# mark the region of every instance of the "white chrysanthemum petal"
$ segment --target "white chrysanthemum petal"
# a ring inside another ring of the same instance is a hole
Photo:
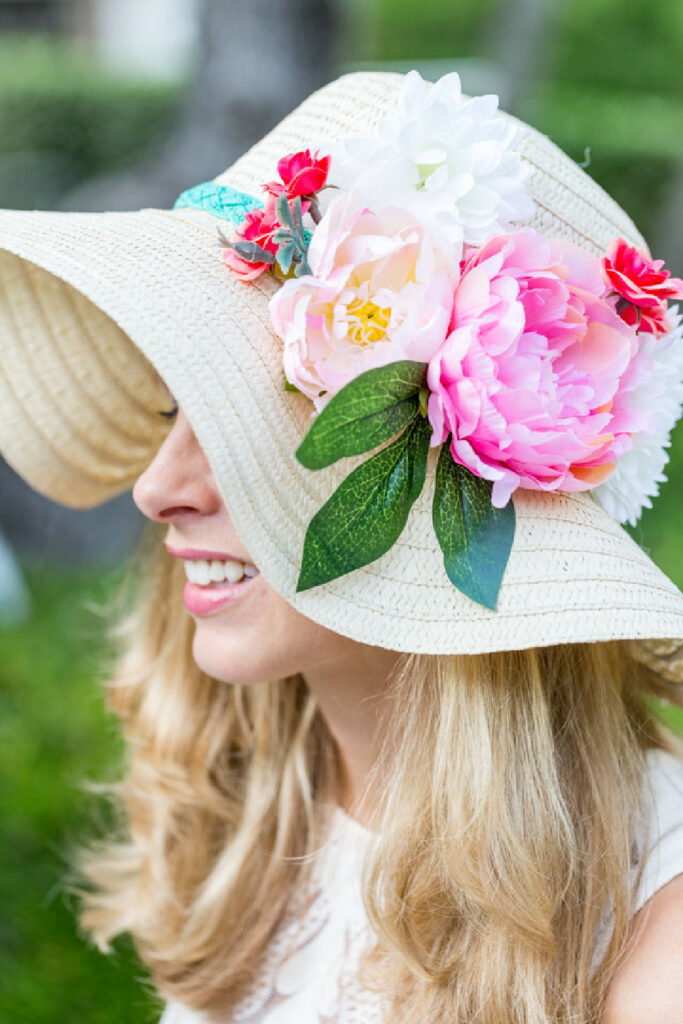
[[[371,209],[392,205],[408,208],[422,219],[441,223],[450,232],[452,245],[478,244],[494,232],[506,231],[533,216],[534,204],[525,188],[526,169],[519,154],[514,149],[520,129],[500,114],[495,94],[464,100],[457,73],[448,74],[430,87],[416,71],[407,75],[396,103],[379,126],[377,136],[352,136],[337,142],[321,142],[318,146],[331,154],[330,182],[343,189],[361,191]],[[481,195],[490,197],[482,207]]]
[[[631,449],[620,459],[611,475],[592,492],[599,504],[619,522],[635,525],[644,508],[651,508],[651,499],[658,494],[660,484],[667,480],[663,470],[669,459],[667,449],[670,443],[670,433],[681,415],[683,404],[683,319],[675,306],[668,311],[672,329],[660,338],[641,334],[642,344],[651,346],[653,372],[630,396],[631,404],[647,413],[652,429],[634,434]]]

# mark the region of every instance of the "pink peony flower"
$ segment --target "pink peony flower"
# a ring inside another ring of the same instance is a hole
[[[433,430],[432,445],[439,445],[451,434],[452,457],[480,477],[493,481],[492,504],[502,508],[516,488],[575,491],[593,488],[610,474],[617,459],[629,448],[638,413],[619,400],[621,383],[637,351],[638,337],[606,300],[599,259],[567,242],[547,239],[528,228],[515,233],[495,236],[465,262],[455,296],[449,336],[430,361],[428,414]]]
[[[244,221],[233,235],[231,241],[253,241],[266,251],[275,255],[277,251],[277,244],[273,239],[274,234],[281,226],[275,213],[274,203],[270,202],[264,208],[248,212]],[[254,279],[271,268],[271,264],[264,262],[251,263],[242,257],[232,248],[225,248],[222,253],[224,264],[243,281],[249,281]]]
[[[330,156],[319,157],[319,151],[312,155],[310,149],[306,150],[290,154],[280,159],[278,163],[278,171],[283,182],[272,181],[263,186],[267,192],[276,197],[285,191],[290,199],[300,196],[312,195],[322,189],[326,182],[330,163]]]
[[[642,250],[628,244],[624,239],[618,238],[610,246],[601,262],[606,281],[625,302],[619,303],[618,311],[623,320],[640,331],[659,335],[669,332],[670,325],[666,315],[668,299],[683,299],[683,280],[671,277],[669,271],[663,269],[664,260],[651,260]]]
[[[321,409],[330,397],[363,371],[403,358],[427,362],[445,339],[459,270],[452,248],[403,209],[389,208],[374,212],[367,209],[358,195],[344,192],[335,198],[313,233],[308,252],[311,274],[287,281],[269,302],[273,327],[284,343],[283,357],[286,377]]]

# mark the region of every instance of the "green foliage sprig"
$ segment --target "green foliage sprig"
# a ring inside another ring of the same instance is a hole
[[[275,207],[277,217],[282,227],[276,231],[273,237],[278,246],[276,259],[282,273],[287,276],[294,265],[294,275],[298,277],[311,273],[307,258],[308,238],[303,223],[302,202],[299,196],[290,202],[284,191],[277,199]]]
[[[392,547],[404,528],[410,509],[421,493],[426,476],[431,429],[427,416],[427,366],[423,363],[405,360],[369,370],[352,380],[333,397],[316,418],[296,453],[301,464],[312,470],[325,468],[342,458],[362,454],[387,442],[391,442],[353,470],[311,520],[305,537],[298,592],[326,583],[378,559]],[[437,466],[432,514],[435,532],[443,554],[445,570],[453,585],[473,600],[493,611],[514,539],[515,516],[513,503],[500,510],[491,504],[492,483],[478,477],[454,460],[447,440],[442,446]]]

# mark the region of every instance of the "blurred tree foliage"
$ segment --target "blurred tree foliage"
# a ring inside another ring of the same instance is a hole
[[[4,37],[0,42],[0,206],[26,208],[56,205],[62,193],[83,179],[124,165],[143,149],[154,144],[168,126],[180,96],[180,88],[152,82],[136,82],[104,72],[83,50],[71,43],[44,37]]]
[[[611,91],[659,93],[670,96],[683,93],[683,6],[679,3],[649,4],[636,0],[555,0],[553,13],[554,25],[551,62],[553,79],[567,83],[582,84]],[[374,28],[366,56],[383,60],[423,57],[442,58],[481,56],[499,17],[501,3],[496,0],[425,0],[416,8],[413,0],[374,0]]]
[[[468,56],[478,53],[488,20],[499,6],[499,0],[425,0],[417,8],[413,0],[374,0],[373,25],[370,39],[365,44],[364,59],[394,60],[420,58],[441,59]]]
[[[659,93],[672,99],[683,94],[683,5],[677,0],[667,3],[648,3],[641,0],[566,0],[557,4],[557,31],[555,36],[554,77],[560,81],[578,83],[622,94]]]

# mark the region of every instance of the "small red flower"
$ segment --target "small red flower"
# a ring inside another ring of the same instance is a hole
[[[312,155],[310,149],[284,156],[278,163],[278,171],[283,183],[275,181],[264,184],[264,189],[273,196],[279,196],[284,190],[290,200],[298,196],[307,196],[312,195],[322,189],[326,182],[330,163],[330,156],[320,157],[318,150]]]
[[[270,202],[264,208],[248,212],[244,221],[236,231],[230,241],[235,242],[245,241],[254,242],[263,249],[275,256],[277,252],[277,244],[274,240],[274,234],[281,226],[275,214],[274,203]],[[245,281],[253,280],[269,269],[272,264],[265,262],[250,262],[238,254],[234,248],[225,248],[222,253],[224,264],[241,279]]]
[[[601,262],[603,273],[608,283],[623,300],[617,304],[617,311],[623,320],[640,331],[660,335],[671,329],[666,316],[668,299],[683,299],[683,280],[671,277],[670,272],[664,269],[664,260],[651,260],[642,250],[630,245],[622,238],[617,238],[610,246]]]

